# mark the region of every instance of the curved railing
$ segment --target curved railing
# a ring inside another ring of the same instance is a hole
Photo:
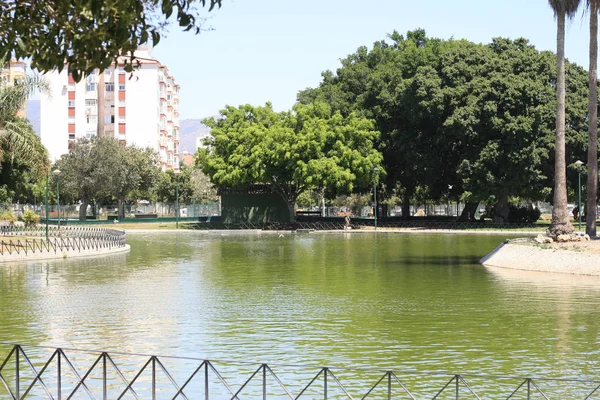
[[[48,227],[48,231],[43,227],[28,227],[0,226],[0,255],[52,253],[71,251],[102,250],[126,247],[126,235],[124,231],[113,229],[82,227]]]

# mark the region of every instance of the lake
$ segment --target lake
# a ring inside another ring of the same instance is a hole
[[[173,233],[129,233],[130,254],[98,258],[0,265],[0,342],[187,357],[224,361],[224,370],[234,382],[243,382],[260,362],[279,367],[297,394],[323,366],[341,368],[335,374],[357,398],[383,375],[370,369],[398,371],[413,393],[431,398],[452,376],[422,375],[417,373],[441,371],[449,373],[597,379],[600,323],[600,278],[486,269],[476,262],[506,238],[502,236],[477,235],[318,233],[250,234],[236,233],[177,232]],[[519,381],[471,377],[466,379],[479,394],[509,393],[519,385]],[[543,389],[563,397],[591,391],[595,386],[542,382]],[[0,364],[8,354],[6,345],[0,355]],[[235,362],[255,364],[252,368]]]

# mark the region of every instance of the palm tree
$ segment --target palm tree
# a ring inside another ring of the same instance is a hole
[[[572,18],[576,12],[579,6],[580,0],[549,0],[549,3],[553,10],[557,21],[557,85],[556,83],[557,97],[556,128],[555,149],[555,176],[554,199],[552,218],[552,223],[549,229],[549,235],[555,237],[561,234],[572,234],[573,228],[569,221],[566,185],[565,131],[565,23],[567,18]]]
[[[38,75],[28,75],[23,81],[11,86],[4,79],[0,79],[0,156],[9,155],[13,160],[16,155],[24,161],[32,163],[33,166],[40,167],[45,167],[48,163],[48,153],[33,130],[27,119],[18,115],[18,112],[26,101],[29,95],[37,91],[44,93],[49,93],[50,87],[47,81]],[[4,60],[0,60],[0,65],[4,65]]]
[[[596,222],[597,214],[596,203],[598,187],[598,117],[597,113],[598,101],[597,83],[598,31],[598,14],[600,6],[600,0],[587,0],[590,16],[589,71],[589,94],[588,113],[589,117],[588,130],[588,164],[587,187],[586,224],[586,233],[592,237],[596,236]]]

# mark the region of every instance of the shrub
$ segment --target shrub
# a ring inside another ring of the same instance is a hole
[[[11,225],[15,223],[17,220],[17,216],[9,209],[7,209],[1,213],[0,214],[0,220],[4,221],[8,221]]]
[[[30,227],[35,226],[39,223],[40,217],[39,215],[35,214],[35,212],[31,210],[27,210],[23,213],[22,217],[22,221],[26,224],[24,225]]]
[[[509,213],[509,222],[514,223],[534,223],[540,218],[541,214],[540,210],[531,206],[515,206],[511,205]]]

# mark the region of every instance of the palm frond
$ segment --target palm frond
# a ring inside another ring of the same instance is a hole
[[[3,128],[0,128],[0,153],[8,153],[12,161],[16,157],[26,162],[30,163],[35,167],[42,168],[47,164],[48,152],[36,135],[32,127],[25,118],[14,116],[11,121],[6,121]]]
[[[558,15],[564,15],[569,18],[573,18],[575,15],[581,3],[581,0],[548,0],[549,4],[552,8],[554,12],[555,16]]]

